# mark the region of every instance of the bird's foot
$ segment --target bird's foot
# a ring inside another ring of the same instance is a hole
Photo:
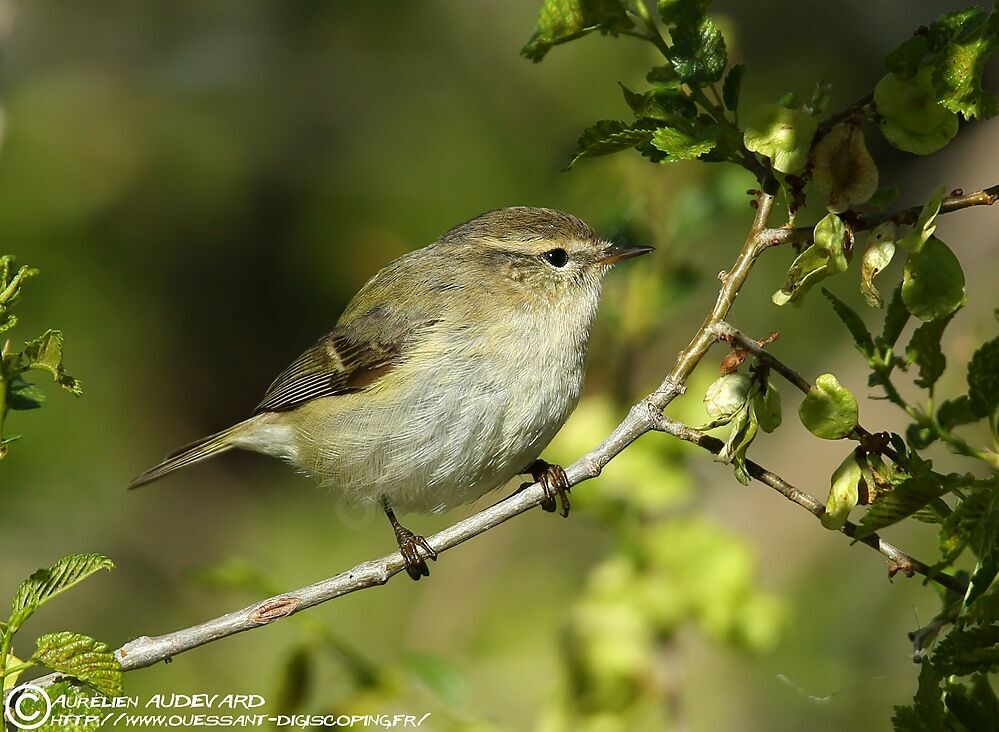
[[[408,575],[415,581],[430,574],[423,553],[431,559],[436,561],[438,554],[423,536],[415,534],[400,524],[386,497],[382,496],[381,501],[384,511],[392,526],[400,552],[403,557]]]
[[[565,471],[561,466],[538,459],[529,467],[527,471],[537,483],[541,484],[545,494],[545,498],[540,505],[543,510],[549,512],[555,512],[557,508],[556,501],[557,497],[562,517],[568,517],[570,509],[570,503],[568,495],[570,487]]]
[[[396,528],[395,533],[399,549],[404,559],[407,573],[414,581],[418,581],[421,577],[429,576],[430,572],[425,559],[422,555],[425,553],[427,558],[436,561],[438,555],[423,536],[415,534],[401,525]]]

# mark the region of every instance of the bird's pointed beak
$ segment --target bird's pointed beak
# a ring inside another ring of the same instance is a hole
[[[605,249],[598,260],[598,264],[611,265],[622,260],[640,256],[648,253],[654,251],[654,247],[648,246],[623,246],[611,243]]]

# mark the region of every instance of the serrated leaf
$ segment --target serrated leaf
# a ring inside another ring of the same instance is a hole
[[[927,36],[923,34],[917,34],[908,39],[887,55],[884,60],[886,69],[902,79],[909,79],[915,74],[929,46]]]
[[[903,273],[902,298],[909,311],[924,322],[946,317],[962,306],[965,301],[965,277],[959,260],[945,243],[935,237],[931,237],[922,248],[908,257]]]
[[[994,732],[999,726],[999,702],[987,676],[983,674],[975,674],[971,679],[970,685],[960,684],[948,684],[945,703],[948,710],[966,730],[987,730]]]
[[[989,491],[988,504],[980,520],[973,529],[974,543],[972,548],[977,558],[977,563],[970,580],[967,594],[965,598],[965,606],[970,607],[987,591],[999,573],[999,503],[993,491]]]
[[[714,22],[705,13],[705,4],[696,0],[690,1],[682,0],[673,4],[671,20],[666,22],[677,24],[670,32],[671,42],[669,58],[677,75],[682,82],[695,87],[703,86],[720,80],[727,64],[727,53],[724,38]]]
[[[898,240],[899,245],[909,253],[917,253],[934,234],[936,229],[936,220],[942,204],[945,188],[941,187],[936,190],[922,209],[917,221],[912,230]]]
[[[656,130],[653,134],[651,142],[660,151],[666,153],[666,157],[662,162],[671,162],[695,159],[713,149],[718,142],[710,130],[705,130],[700,137],[688,134],[673,128],[664,127]]]
[[[814,285],[828,277],[846,270],[848,266],[846,251],[847,241],[847,231],[841,219],[834,214],[829,214],[817,223],[813,231],[813,244],[798,255],[789,269],[784,285],[772,297],[772,301],[778,306],[799,301]]]
[[[981,417],[973,411],[971,400],[968,395],[963,395],[955,399],[943,401],[938,409],[936,417],[937,421],[944,429],[949,431],[955,427],[978,421]]]
[[[895,732],[942,732],[947,729],[944,723],[945,715],[940,687],[941,675],[932,663],[923,663],[920,670],[917,691],[914,698],[914,706],[895,706],[892,722]]]
[[[890,263],[894,255],[896,227],[893,222],[889,221],[878,225],[868,236],[867,245],[861,264],[861,290],[868,304],[872,307],[880,308],[884,307],[883,299],[874,283],[874,278],[884,270]]]
[[[869,508],[861,521],[856,538],[860,539],[897,522],[911,515],[931,502],[951,491],[955,486],[954,482],[930,473],[925,475],[910,476],[897,485],[889,492],[880,494]]]
[[[775,169],[782,173],[797,174],[803,171],[807,162],[809,150],[818,125],[814,116],[805,111],[775,104],[768,104],[758,107],[750,116],[744,130],[744,143],[747,149],[770,158]]]
[[[741,64],[735,64],[729,70],[725,77],[722,88],[722,96],[725,106],[729,111],[736,112],[738,108],[739,99],[741,94],[741,86],[745,75],[746,69],[745,65]]]
[[[823,439],[840,439],[850,434],[858,425],[859,409],[856,399],[850,391],[841,385],[833,374],[822,374],[816,380],[815,385],[804,398],[799,407],[799,416],[803,424],[812,434]]]
[[[630,28],[632,24],[628,17],[626,7],[622,0],[544,0],[534,32],[531,38],[521,51],[524,56],[535,62],[539,62],[555,46],[576,39],[596,30],[605,33],[614,33]]]
[[[887,308],[885,315],[882,334],[879,339],[878,346],[885,350],[889,350],[895,345],[910,317],[910,314],[902,299],[902,288],[900,284],[894,291],[892,299]]]
[[[831,303],[836,314],[848,329],[853,339],[856,349],[869,359],[874,355],[875,350],[872,337],[861,317],[851,308],[826,288],[822,288],[822,293]]]
[[[953,317],[953,312],[951,315],[921,324],[914,332],[906,349],[906,358],[911,363],[915,363],[919,369],[919,376],[915,382],[919,387],[931,390],[946,368],[946,359],[940,347],[940,343],[944,330]]]
[[[9,381],[7,391],[7,406],[13,410],[29,410],[41,407],[45,400],[45,392],[36,385],[29,382],[19,374]]]
[[[626,102],[636,117],[641,120],[649,120],[678,125],[697,117],[697,107],[683,91],[678,84],[659,86],[649,92],[641,93],[634,92],[619,83]]]
[[[49,712],[48,720],[39,726],[34,728],[35,732],[94,732],[101,727],[101,713],[92,711],[101,707],[91,707],[91,699],[104,696],[91,692],[89,688],[67,680],[57,682],[46,689],[46,695],[51,702],[51,711],[41,695],[31,695],[21,699],[17,706],[23,720],[38,720]]]
[[[38,570],[22,583],[13,598],[10,626],[16,628],[39,607],[98,571],[111,569],[115,566],[112,561],[103,555],[93,554],[73,554],[62,557],[50,567]]]
[[[995,414],[999,406],[999,338],[995,338],[982,345],[975,353],[970,361],[968,370],[969,400],[972,411],[980,417],[985,417]]]
[[[758,419],[759,427],[768,433],[773,433],[780,425],[782,420],[781,403],[778,388],[768,379],[765,392],[761,389],[757,391],[754,397],[754,408]]]
[[[0,334],[14,327],[18,321],[16,316],[11,313],[11,308],[19,300],[21,293],[21,288],[26,281],[39,274],[38,270],[24,265],[15,269],[15,258],[11,255],[2,255],[0,259]]]
[[[621,121],[611,120],[601,120],[588,128],[581,134],[572,158],[566,167],[568,169],[575,165],[580,159],[601,156],[611,154],[632,148],[650,141],[652,137],[652,130],[634,128]]]
[[[818,141],[812,153],[813,167],[813,181],[817,189],[826,197],[829,210],[837,213],[847,210],[853,205],[867,202],[877,189],[880,175],[877,166],[867,149],[863,133],[859,125],[843,123],[835,126]]]
[[[920,155],[930,154],[946,146],[958,131],[958,116],[937,103],[937,93],[933,83],[931,67],[923,67],[917,74],[906,80],[894,74],[888,74],[875,86],[874,99],[879,117],[879,126],[884,137],[898,149]]]
[[[945,674],[966,675],[978,672],[994,672],[999,670],[999,625],[993,624],[971,627],[956,628],[938,643],[933,656],[933,665],[937,667]]]
[[[849,517],[850,512],[855,508],[859,500],[859,487],[862,477],[862,469],[855,453],[851,453],[831,475],[831,486],[824,513],[820,518],[822,524],[826,529],[839,530],[844,526]]]
[[[47,372],[52,376],[55,382],[76,396],[82,396],[82,388],[79,381],[65,373],[63,362],[63,351],[64,339],[60,331],[50,329],[37,339],[27,342],[24,349],[15,360],[15,367],[19,369],[40,370]]]
[[[981,81],[986,64],[999,47],[999,14],[995,10],[984,18],[984,13],[975,14],[982,18],[977,22],[965,23],[954,39],[941,50],[933,62],[935,83],[939,94],[939,103],[952,112],[961,113],[966,119],[991,117],[996,114],[997,104],[994,96],[982,88]]]
[[[34,662],[84,682],[105,694],[112,697],[121,695],[123,673],[120,664],[109,646],[88,636],[64,631],[41,636],[37,640],[37,649],[32,658]]]

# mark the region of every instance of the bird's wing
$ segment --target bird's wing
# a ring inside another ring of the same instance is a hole
[[[364,286],[347,307],[333,331],[307,350],[277,377],[254,412],[287,411],[314,399],[360,391],[383,377],[405,358],[407,352],[461,299],[455,298],[448,280],[443,284],[431,273],[440,271],[440,265],[432,261],[438,254],[429,247],[403,256],[388,265]]]
[[[378,339],[357,337],[357,328],[338,327],[309,348],[279,375],[270,386],[254,413],[285,411],[293,409],[304,403],[315,399],[360,391],[386,375],[401,359],[410,345],[425,330],[438,321],[431,319],[411,323],[404,327],[395,328],[392,337],[387,337],[382,322]]]

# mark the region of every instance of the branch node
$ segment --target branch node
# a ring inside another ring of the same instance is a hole
[[[287,596],[272,598],[257,606],[250,614],[250,620],[257,624],[266,624],[290,615],[295,612],[301,603],[298,598]]]

